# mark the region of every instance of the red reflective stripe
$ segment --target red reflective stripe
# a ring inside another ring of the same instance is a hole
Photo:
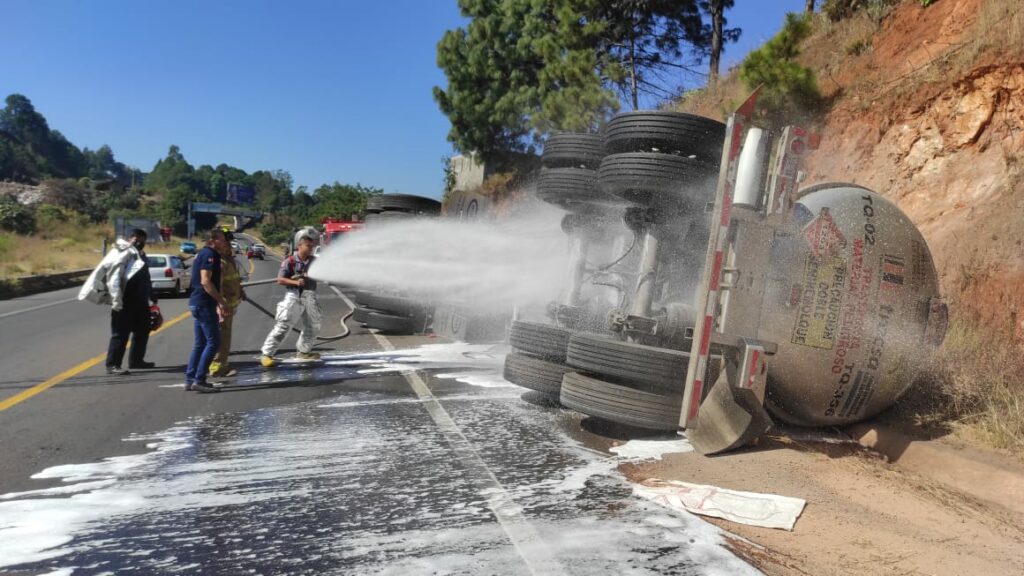
[[[710,337],[710,333],[712,322],[712,317],[709,315],[705,316],[704,327],[704,332],[702,335],[700,350],[700,358],[702,359],[708,355],[709,351]]]
[[[760,355],[760,351],[756,349],[753,353],[751,366],[749,367],[749,371],[746,388],[750,389],[753,388],[754,379],[757,375],[757,370],[758,362]]]
[[[720,280],[721,269],[723,264],[724,256],[723,251],[719,250],[715,253],[712,270],[712,282],[709,287],[709,292],[713,294],[717,293]]]
[[[739,151],[741,144],[741,134],[743,126],[742,122],[735,122],[733,126],[732,142],[731,142],[729,159],[731,163],[739,155]]]
[[[703,383],[701,378],[694,381],[693,389],[691,395],[690,410],[687,418],[691,420],[697,417],[697,412],[699,408],[700,400],[702,393]]]
[[[722,217],[720,221],[720,226],[727,227],[729,223],[729,217],[731,209],[732,197],[732,193],[731,186],[727,186],[723,199]]]

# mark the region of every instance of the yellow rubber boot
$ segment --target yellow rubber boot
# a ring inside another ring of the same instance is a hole
[[[260,360],[261,365],[265,368],[269,368],[273,367],[277,365],[277,360],[271,356],[263,355]]]

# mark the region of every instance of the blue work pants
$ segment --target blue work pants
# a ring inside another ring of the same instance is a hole
[[[185,375],[187,383],[206,383],[209,368],[217,352],[220,342],[219,318],[215,307],[206,305],[199,306],[189,306],[194,320],[194,345],[190,356]]]

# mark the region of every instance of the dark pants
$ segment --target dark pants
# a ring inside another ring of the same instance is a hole
[[[144,361],[150,332],[149,309],[144,307],[130,306],[126,302],[121,311],[111,311],[111,334],[106,361],[106,367],[119,367],[122,363],[130,335],[132,344],[129,365],[138,364]]]
[[[194,345],[190,356],[185,375],[187,383],[205,383],[211,362],[216,354],[220,343],[219,320],[215,307],[207,306],[190,306],[194,322]]]

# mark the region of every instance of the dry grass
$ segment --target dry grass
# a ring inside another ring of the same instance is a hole
[[[1018,59],[1024,55],[1024,15],[1019,0],[985,0],[981,6],[974,29],[963,49],[958,54],[955,61],[961,71],[968,70],[995,52],[1008,60]]]
[[[0,251],[0,277],[5,278],[87,268],[95,265],[100,257],[101,244],[104,233],[109,234],[109,226],[91,225],[84,225],[74,222],[66,222],[49,229],[44,233],[28,236],[4,234],[2,244],[6,247]]]
[[[1024,359],[1007,338],[979,328],[963,320],[952,321],[943,346],[935,354],[930,370],[917,382],[892,411],[892,416],[934,433],[945,434],[955,430],[997,448],[1007,450],[1019,456],[1024,456]]]
[[[113,238],[111,226],[107,224],[83,224],[79,222],[63,222],[49,227],[43,232],[28,236],[0,232],[0,278],[12,278],[22,276],[60,272],[94,267],[102,256],[101,250],[103,237]],[[177,253],[177,241],[168,244],[150,244],[146,251],[157,252],[166,250]]]
[[[971,29],[966,32],[961,43],[950,46],[936,46],[929,60],[913,63],[913,71],[895,73],[873,59],[873,37],[881,30],[893,8],[887,7],[876,13],[866,9],[840,22],[832,22],[819,13],[813,20],[813,32],[801,47],[799,62],[815,71],[820,89],[827,102],[834,104],[840,99],[882,109],[905,101],[912,96],[920,97],[923,87],[938,84],[943,85],[965,76],[978,67],[993,63],[1019,61],[1024,55],[1024,11],[1020,10],[1019,0],[985,0]],[[724,120],[751,91],[739,79],[738,70],[734,68],[726,73],[717,84],[688,93],[667,108]],[[843,73],[852,69],[859,70],[856,74]]]

